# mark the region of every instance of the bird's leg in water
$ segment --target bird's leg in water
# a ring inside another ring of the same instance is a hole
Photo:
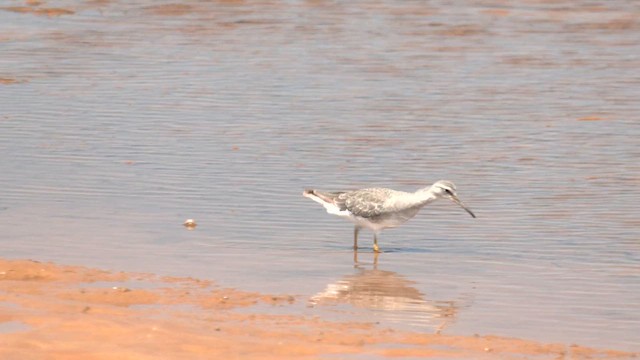
[[[374,247],[373,245],[374,252],[378,253],[381,252],[378,246],[377,239],[377,233],[374,232]]]
[[[354,251],[357,251],[357,243],[358,235],[360,228],[361,227],[355,226],[354,229],[354,243],[353,247]]]

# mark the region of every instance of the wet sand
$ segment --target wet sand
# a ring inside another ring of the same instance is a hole
[[[339,322],[299,314],[283,315],[274,314],[269,308],[288,307],[303,299],[287,294],[264,294],[220,287],[213,281],[190,278],[159,277],[151,274],[112,272],[76,266],[60,265],[29,260],[0,260],[0,359],[136,359],[257,358],[266,359],[336,357],[356,355],[371,358],[422,357],[489,358],[529,358],[614,359],[635,358],[638,354],[571,344],[546,344],[527,340],[486,335],[464,336],[441,335],[386,329],[373,323]]]

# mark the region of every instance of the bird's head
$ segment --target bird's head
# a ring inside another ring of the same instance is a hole
[[[438,198],[444,198],[448,199],[452,201],[461,207],[466,211],[474,218],[476,217],[474,213],[468,208],[464,204],[458,197],[456,191],[456,187],[454,183],[450,181],[446,180],[440,180],[435,183],[431,186],[430,191]]]

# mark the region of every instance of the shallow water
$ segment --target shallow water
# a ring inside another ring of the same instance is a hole
[[[161,6],[149,1],[57,1],[20,10],[21,2],[12,0],[0,13],[0,240],[4,257],[46,260],[116,269],[209,278],[229,287],[300,295],[297,306],[307,314],[379,322],[385,326],[454,334],[493,334],[638,351],[640,342],[639,135],[640,6],[629,1],[553,2],[531,0],[509,5],[501,1],[423,2],[364,1],[356,3],[317,1],[261,2],[199,2]],[[300,195],[304,188],[349,189],[375,185],[411,191],[440,179],[454,180],[461,198],[476,212],[475,220],[451,203],[435,202],[401,228],[384,232],[379,243],[385,252],[376,258],[370,250],[369,234],[363,232],[357,260],[351,250],[352,226]],[[187,218],[195,218],[199,227],[189,232],[180,225]],[[39,12],[45,7],[71,10],[73,14]]]

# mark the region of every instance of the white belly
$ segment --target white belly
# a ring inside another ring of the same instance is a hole
[[[372,219],[355,216],[349,212],[344,210],[347,214],[341,214],[339,215],[347,218],[357,225],[371,230],[375,232],[378,232],[384,229],[397,227],[403,224],[413,217],[419,212],[420,208],[413,209],[407,210],[382,216]]]

